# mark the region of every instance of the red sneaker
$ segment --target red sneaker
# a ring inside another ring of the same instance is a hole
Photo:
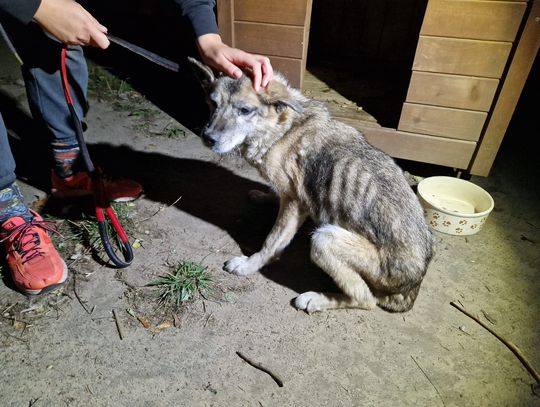
[[[47,232],[57,232],[52,227],[51,222],[45,221],[36,213],[32,211],[34,217],[29,223],[20,217],[13,217],[4,222],[0,227],[0,241],[4,243],[7,256],[7,263],[10,270],[14,284],[24,293],[33,295],[51,291],[63,283],[67,278],[68,270],[66,265],[55,248]]]
[[[93,194],[92,183],[91,178],[87,172],[79,172],[65,179],[58,177],[53,170],[51,178],[52,187],[51,192],[54,197],[62,199],[88,196]],[[137,199],[143,191],[142,186],[135,181],[127,179],[115,179],[105,176],[103,177],[105,192],[111,201],[120,202],[128,202]]]

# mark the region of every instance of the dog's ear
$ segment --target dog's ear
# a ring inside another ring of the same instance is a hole
[[[209,88],[211,84],[215,81],[215,77],[213,72],[210,67],[202,63],[196,59],[191,57],[187,57],[190,63],[197,78],[205,90]]]
[[[293,99],[290,94],[289,89],[285,84],[277,80],[273,80],[268,84],[269,85],[258,94],[263,103],[270,105],[274,105],[278,113],[288,107],[298,113],[302,113],[303,109],[299,102]]]

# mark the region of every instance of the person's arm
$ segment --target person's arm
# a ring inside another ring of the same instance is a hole
[[[0,16],[8,16],[22,23],[26,24],[31,21],[41,3],[41,0],[0,0]]]
[[[60,41],[69,45],[89,45],[99,47],[104,49],[108,47],[109,41],[106,36],[107,28],[100,24],[92,15],[76,2],[72,0],[0,0],[0,16],[8,16],[24,24],[28,24],[30,21],[34,20],[47,32],[51,34]]]
[[[231,47],[223,43],[219,34],[214,11],[215,1],[211,0],[175,0],[182,9],[182,13],[190,21],[196,40],[200,55],[204,63],[217,69],[234,78],[240,78],[242,75],[242,69],[249,69],[252,74],[252,80],[254,88],[258,91],[261,87],[266,87],[271,80],[273,75],[273,70],[270,61],[267,57],[255,54],[251,54],[239,49]]]

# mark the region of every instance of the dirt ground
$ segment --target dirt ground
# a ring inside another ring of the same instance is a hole
[[[300,293],[311,290],[333,290],[332,281],[308,261],[310,224],[305,226],[279,261],[247,279],[222,272],[223,262],[234,256],[256,252],[270,228],[277,210],[272,206],[254,206],[246,200],[249,189],[265,187],[256,173],[237,157],[219,158],[204,147],[195,135],[161,111],[153,111],[150,122],[145,124],[132,108],[114,106],[108,101],[92,96],[86,135],[94,160],[112,174],[133,177],[145,186],[145,195],[129,208],[131,242],[136,242],[134,263],[121,271],[103,265],[86,252],[63,253],[70,268],[69,282],[55,293],[30,299],[14,291],[4,269],[0,292],[0,406],[484,406],[540,406],[540,389],[513,353],[477,323],[449,305],[455,300],[521,349],[533,365],[540,369],[540,322],[538,164],[519,142],[510,143],[500,154],[490,177],[471,179],[492,193],[496,207],[482,231],[475,236],[459,237],[436,233],[436,252],[413,310],[404,314],[342,310],[310,315],[296,311],[290,302]],[[174,312],[158,307],[155,289],[145,286],[183,261],[203,261],[213,279],[211,292]],[[11,132],[14,150],[19,159],[20,184],[30,204],[46,197],[46,161],[37,151],[23,157],[20,147],[25,133],[33,130],[28,117],[24,126]],[[6,120],[27,114],[23,84],[15,77],[4,76],[0,88],[0,105]],[[266,373],[247,364],[236,352],[240,352],[278,375],[284,383],[282,388]],[[123,328],[121,339],[112,310]]]

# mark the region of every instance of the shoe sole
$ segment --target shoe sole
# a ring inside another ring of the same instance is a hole
[[[43,288],[38,290],[30,290],[19,287],[19,288],[24,294],[29,295],[37,295],[49,293],[55,290],[64,284],[67,279],[68,275],[68,268],[63,259],[62,262],[64,267],[62,277],[59,282],[56,283]]]

